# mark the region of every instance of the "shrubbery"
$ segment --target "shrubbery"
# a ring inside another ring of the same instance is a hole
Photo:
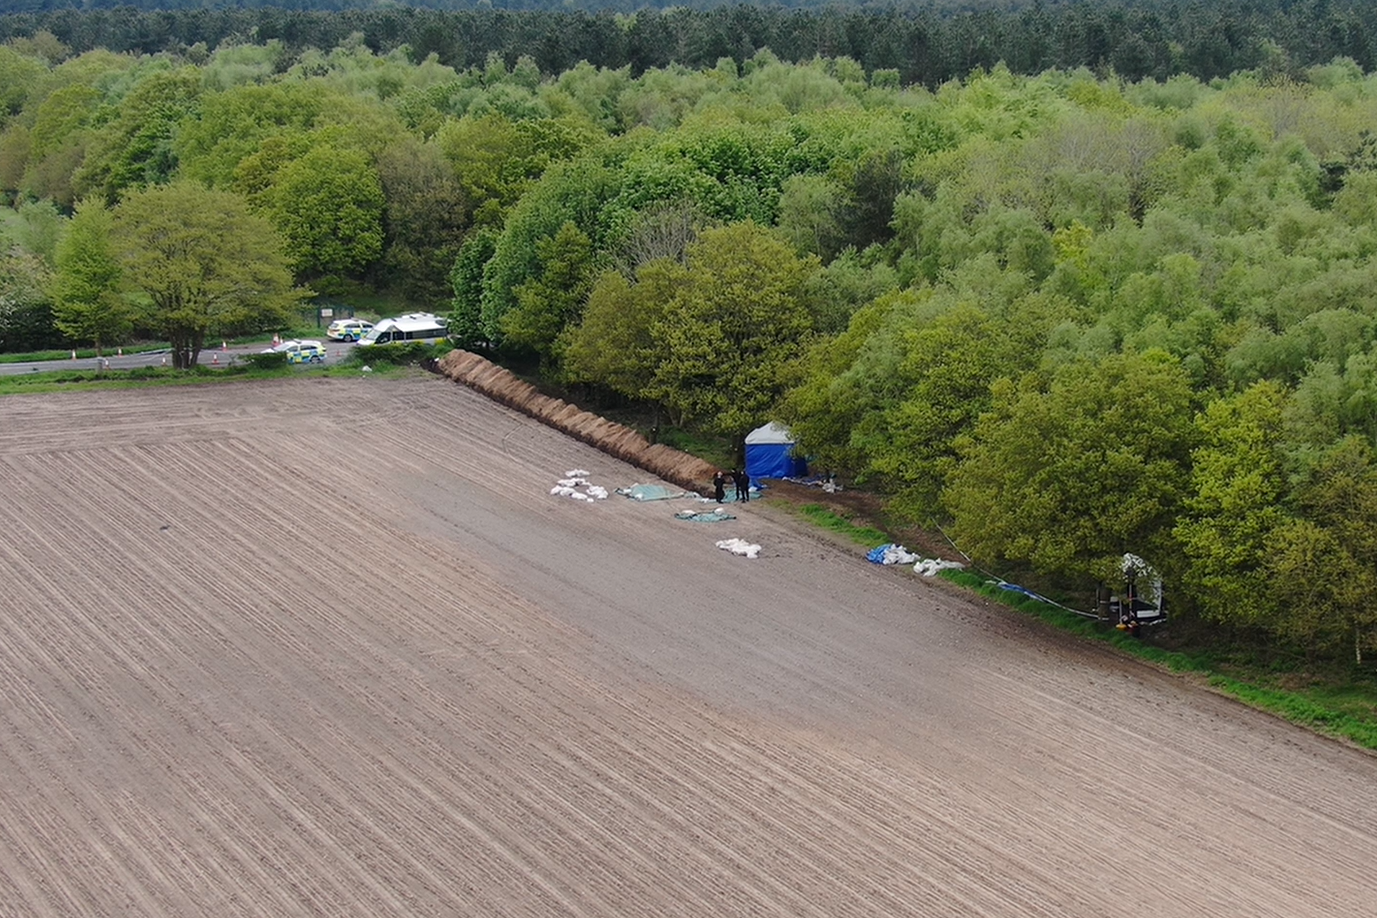
[[[446,343],[431,345],[420,342],[415,343],[379,345],[365,348],[353,348],[341,363],[345,365],[390,364],[403,366],[412,365],[424,365],[427,360],[438,359],[453,349],[453,345]]]
[[[242,359],[252,368],[262,370],[281,368],[287,366],[287,354],[283,352],[273,352],[269,353],[258,353],[243,355]]]

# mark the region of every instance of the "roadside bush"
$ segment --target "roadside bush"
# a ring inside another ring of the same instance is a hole
[[[161,378],[176,377],[180,375],[186,375],[186,371],[177,371],[167,367],[137,367],[115,371],[104,371],[103,377],[98,375],[97,378],[110,378],[118,372],[120,378],[128,380],[148,380]],[[206,375],[213,371],[199,366],[195,368],[196,375]]]
[[[350,365],[378,364],[411,365],[424,365],[427,360],[437,360],[453,349],[453,345],[446,343],[431,345],[420,342],[401,344],[388,344],[352,349],[346,361]]]
[[[270,353],[258,353],[243,355],[241,359],[247,363],[250,368],[259,370],[278,369],[287,366],[287,359],[288,355],[284,352],[274,352]]]

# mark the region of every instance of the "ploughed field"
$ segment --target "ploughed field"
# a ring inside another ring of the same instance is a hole
[[[608,490],[648,477],[439,377],[298,381],[0,399],[0,916],[11,916],[817,916],[1209,916],[1367,918],[1377,913],[1377,759],[1305,733],[1192,686],[935,589],[910,572],[870,565],[758,502],[718,525],[675,521],[681,502],[577,501],[549,493],[566,470],[583,469]],[[715,548],[716,540],[740,536],[763,547],[754,561]]]

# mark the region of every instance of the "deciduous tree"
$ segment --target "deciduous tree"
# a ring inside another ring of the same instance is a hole
[[[283,324],[302,293],[293,289],[281,238],[268,221],[251,213],[243,199],[233,193],[208,189],[193,181],[184,180],[130,194],[115,211],[116,248],[128,287],[145,298],[142,321],[170,340],[174,366],[183,369],[193,367],[208,336],[228,336]]]
[[[459,251],[467,224],[469,204],[457,180],[436,144],[405,136],[383,150],[378,159],[378,170],[385,196],[384,225],[386,239],[384,261],[388,279],[412,299],[423,302],[434,302],[448,297],[448,274]]]
[[[306,131],[314,127],[323,110],[338,99],[311,82],[277,82],[267,85],[236,85],[222,92],[204,94],[196,112],[183,120],[176,133],[174,148],[183,176],[203,181],[215,187],[230,187],[240,162],[258,150],[264,139],[284,131]]]
[[[47,291],[50,281],[50,270],[41,259],[0,236],[0,351],[23,351],[52,344],[51,300]]]
[[[571,222],[565,222],[554,236],[537,242],[537,255],[540,265],[538,274],[515,289],[517,306],[503,316],[502,329],[509,344],[531,349],[544,359],[558,361],[566,328],[577,322],[581,315],[591,284],[594,265],[591,239]]]
[[[899,404],[871,413],[855,432],[854,441],[865,447],[871,471],[878,473],[895,489],[898,508],[921,520],[937,511],[944,478],[956,465],[955,441],[972,428],[978,415],[990,405],[990,384],[999,376],[1016,371],[1018,354],[1005,329],[972,305],[958,304],[929,321],[900,332],[897,343],[904,355],[895,372],[909,384]]]
[[[1212,402],[1197,420],[1200,445],[1193,451],[1190,489],[1173,534],[1182,560],[1180,573],[1183,591],[1205,619],[1232,625],[1268,625],[1275,616],[1277,600],[1268,589],[1266,570],[1269,541],[1289,517],[1281,505],[1286,492],[1282,463],[1284,393],[1273,383],[1261,382],[1236,395]]]
[[[661,319],[677,292],[687,283],[688,273],[684,265],[672,258],[661,258],[641,265],[633,280],[618,271],[607,271],[594,283],[580,323],[570,331],[568,346],[564,354],[564,373],[570,381],[595,383],[634,401],[651,402],[655,375],[659,361],[652,329]]]
[[[84,160],[73,181],[78,194],[100,193],[112,205],[124,189],[133,186],[164,183],[173,175],[177,165],[171,144],[176,124],[193,110],[201,91],[200,71],[192,67],[184,67],[174,71],[155,72],[145,77],[120,101],[117,116],[95,132]]]
[[[960,442],[961,463],[950,475],[944,497],[954,516],[958,540],[977,559],[1023,562],[1045,574],[1081,581],[1106,579],[1116,572],[1123,552],[1132,551],[1159,565],[1188,480],[1188,456],[1192,438],[1192,392],[1179,362],[1159,352],[1142,355],[1111,355],[1097,362],[1084,361],[1063,367],[1046,388],[1030,376],[1021,384],[1003,380],[995,385],[992,409],[978,421],[974,434]]]
[[[379,258],[382,252],[384,195],[377,171],[362,151],[323,143],[315,145],[303,156],[283,166],[277,173],[267,197],[267,213],[284,238],[287,254],[297,274],[302,280],[336,283],[337,279],[360,274]]]
[[[0,45],[0,125],[4,125],[11,116],[21,111],[30,95],[47,72],[46,62],[32,56],[22,54],[11,47]]]
[[[812,328],[805,298],[808,277],[819,269],[815,259],[800,259],[790,246],[765,228],[749,222],[705,230],[688,251],[688,278],[651,331],[659,361],[652,389],[656,398],[689,418],[738,440],[764,420],[786,389]]]
[[[16,241],[27,251],[41,258],[50,267],[54,264],[57,248],[66,226],[67,220],[50,200],[38,201],[25,201],[16,208],[18,220],[12,229]]]
[[[1329,449],[1316,466],[1310,479],[1297,489],[1297,506],[1305,519],[1289,521],[1273,532],[1267,542],[1267,574],[1271,593],[1276,597],[1274,630],[1285,639],[1295,640],[1312,653],[1351,647],[1356,662],[1361,663],[1364,647],[1371,648],[1377,638],[1377,606],[1372,599],[1377,590],[1377,470],[1372,465],[1371,447],[1362,437],[1348,436]]]
[[[483,323],[482,309],[483,279],[485,268],[494,255],[498,234],[490,228],[480,227],[469,233],[462,244],[449,275],[449,281],[453,292],[452,307],[448,327],[450,332],[462,346],[469,347],[491,343],[491,336]]]
[[[912,290],[890,292],[859,308],[851,317],[847,328],[838,334],[816,340],[801,359],[799,378],[778,406],[779,419],[786,421],[802,447],[825,467],[854,476],[863,475],[868,467],[868,455],[855,433],[867,416],[884,406],[897,403],[906,387],[895,371],[903,357],[895,337],[888,333],[888,327],[902,323],[915,307],[916,293]]]
[[[89,199],[79,204],[57,249],[56,268],[51,289],[54,301],[54,314],[57,327],[73,341],[92,342],[99,356],[104,345],[117,343],[127,336],[131,327],[132,309],[120,291],[121,272],[112,237],[114,226],[113,215],[99,199]]]

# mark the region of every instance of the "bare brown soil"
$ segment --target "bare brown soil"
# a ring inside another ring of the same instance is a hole
[[[1178,680],[942,592],[904,569],[880,568],[765,505],[736,506],[737,521],[706,525],[674,521],[675,502],[577,501],[549,494],[557,477],[577,468],[608,489],[647,480],[647,475],[451,382],[432,378],[312,380],[0,399],[0,916],[803,916],[1020,916],[1366,918],[1377,911],[1377,758],[1306,733]],[[763,546],[753,561],[714,547],[731,536]]]
[[[488,398],[551,426],[572,438],[593,446],[603,453],[634,465],[682,488],[701,492],[709,488],[716,469],[704,460],[662,444],[652,444],[636,430],[539,391],[537,387],[521,379],[509,370],[476,353],[454,349],[439,360],[435,371],[484,395]]]

